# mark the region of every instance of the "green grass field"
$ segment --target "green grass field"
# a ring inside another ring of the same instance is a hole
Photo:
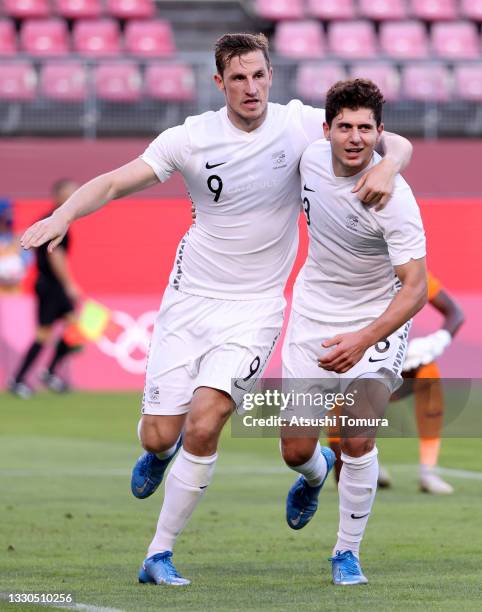
[[[362,548],[363,568],[371,583],[366,587],[336,588],[331,585],[328,559],[337,532],[337,496],[332,480],[326,485],[317,515],[304,531],[292,532],[284,522],[284,498],[295,475],[283,467],[276,440],[233,439],[228,428],[223,438],[214,482],[177,545],[175,559],[179,570],[194,582],[190,587],[178,589],[137,584],[137,571],[156,524],[163,492],[143,501],[132,498],[129,488],[130,468],[141,451],[136,436],[139,397],[133,394],[74,394],[65,398],[42,393],[26,403],[0,394],[0,592],[71,592],[78,603],[127,611],[172,610],[322,610],[481,610],[482,479],[447,478],[456,488],[456,494],[448,498],[431,497],[417,493],[417,440],[386,439],[379,442],[380,457],[395,479],[395,488],[379,493]],[[452,439],[444,441],[441,465],[482,473],[481,443],[479,439]],[[33,610],[38,608],[0,602],[1,610]]]

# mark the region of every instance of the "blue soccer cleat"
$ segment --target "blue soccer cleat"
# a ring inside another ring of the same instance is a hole
[[[166,469],[169,464],[181,446],[182,444],[182,437],[180,437],[173,455],[165,459],[159,459],[154,453],[146,452],[138,459],[132,471],[131,482],[131,489],[132,493],[136,498],[143,499],[147,498],[155,492],[162,481]]]
[[[185,586],[190,584],[190,581],[182,577],[178,572],[172,562],[172,552],[168,551],[162,553],[158,553],[144,560],[139,572],[138,579],[140,583],[145,583],[162,584],[176,586]]]
[[[344,586],[362,584],[367,584],[368,580],[363,573],[358,559],[351,551],[347,550],[348,551],[336,551],[335,556],[329,559],[332,564],[332,574],[333,584]]]
[[[333,467],[336,457],[334,452],[329,447],[321,447],[321,452],[325,459],[327,464],[327,472],[323,481],[320,486],[314,487],[309,486],[303,474],[298,478],[289,490],[286,502],[286,519],[290,528],[297,530],[302,529],[313,517],[318,507],[318,497],[329,473]]]

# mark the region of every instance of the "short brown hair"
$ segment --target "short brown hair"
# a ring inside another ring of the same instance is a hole
[[[233,34],[226,34],[217,40],[215,47],[215,58],[217,71],[222,76],[226,65],[234,58],[250,52],[259,50],[263,52],[268,68],[270,65],[270,61],[268,49],[269,44],[268,40],[264,34],[235,33]]]
[[[375,83],[367,79],[353,79],[351,80],[339,81],[330,88],[327,94],[325,107],[326,113],[326,121],[330,127],[334,118],[345,108],[356,110],[360,108],[367,108],[372,110],[378,128],[382,121],[382,109],[385,102],[383,95]]]

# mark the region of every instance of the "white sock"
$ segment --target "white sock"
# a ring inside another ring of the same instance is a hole
[[[147,555],[149,557],[157,553],[168,551],[172,551],[176,538],[186,525],[204,493],[212,478],[217,457],[217,453],[211,456],[205,457],[194,456],[181,448],[165,481],[165,495],[158,522],[156,533],[149,547]]]
[[[327,473],[327,462],[321,452],[319,443],[317,443],[315,450],[311,458],[303,464],[298,466],[287,466],[291,469],[303,475],[308,483],[311,487],[316,487],[321,485]]]
[[[161,460],[166,459],[170,457],[175,453],[177,445],[181,436],[179,436],[174,445],[168,449],[160,452],[156,453],[156,456]]]
[[[358,458],[351,457],[342,453],[343,466],[341,472],[338,488],[339,492],[339,509],[340,515],[338,539],[333,551],[333,555],[338,551],[351,550],[358,558],[360,545],[368,520],[376,494],[378,473],[378,451],[375,446],[372,451]]]

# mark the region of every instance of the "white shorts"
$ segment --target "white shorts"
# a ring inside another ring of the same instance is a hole
[[[184,293],[170,287],[166,289],[154,327],[148,359],[142,409],[142,414],[161,415],[176,415],[188,412],[193,393],[198,387],[205,386],[224,391],[232,397],[236,405],[240,404],[244,393],[250,389],[261,375],[273,350],[281,330],[285,305],[284,297],[242,301],[214,299]],[[232,379],[243,379],[243,389],[232,388]]]
[[[297,391],[308,393],[319,392],[321,388],[344,393],[355,378],[376,378],[383,382],[392,394],[402,383],[401,371],[406,352],[408,335],[411,324],[410,320],[386,339],[367,349],[360,361],[345,373],[341,374],[331,371],[324,370],[318,366],[318,359],[335,347],[325,348],[321,346],[323,341],[343,333],[356,331],[369,324],[373,320],[335,323],[326,323],[314,320],[292,310],[282,350],[283,379],[291,379],[295,384]]]

